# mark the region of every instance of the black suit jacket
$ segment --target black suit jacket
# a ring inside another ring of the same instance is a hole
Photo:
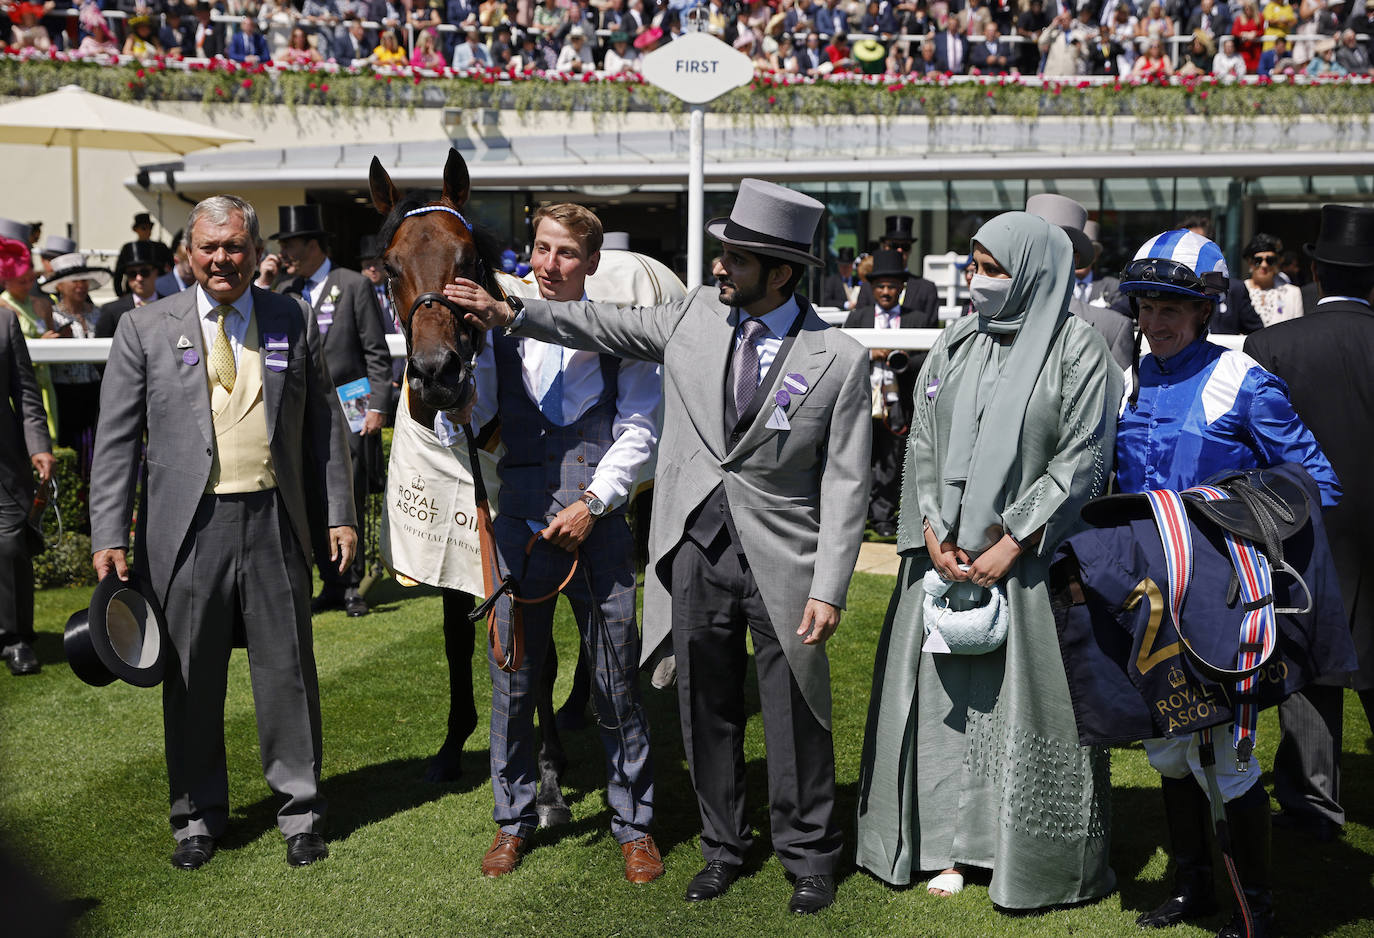
[[[9,498],[27,510],[33,493],[33,482],[30,464],[32,454],[51,451],[46,413],[25,340],[15,313],[0,306],[0,440],[0,498]]]
[[[952,68],[948,54],[948,32],[939,32],[933,39],[936,49],[936,58],[940,72],[948,72],[965,73],[969,65],[969,51],[967,39],[961,36],[958,37],[958,42],[961,52],[959,65],[957,69]]]
[[[845,287],[845,282],[838,272],[828,274],[823,278],[817,305],[822,306],[843,308],[848,299]]]
[[[101,306],[95,334],[96,338],[112,338],[122,317],[130,310],[134,308],[134,296],[130,293]],[[160,292],[153,300],[161,298]]]
[[[1368,430],[1374,407],[1374,376],[1368,365],[1374,358],[1374,309],[1354,301],[1334,301],[1319,305],[1313,314],[1279,323],[1248,336],[1243,350],[1289,384],[1289,395],[1296,411],[1317,439],[1343,486],[1340,504],[1323,515],[1361,668],[1356,689],[1374,689],[1374,571],[1367,560],[1374,555],[1374,487],[1367,483],[1374,475],[1374,440]]]
[[[311,298],[311,308],[321,333],[324,361],[335,388],[362,377],[368,378],[372,395],[368,408],[387,414],[391,408],[391,360],[382,329],[381,316],[371,282],[358,272],[333,266],[324,283]],[[280,292],[300,297],[306,281],[304,277],[286,280]],[[332,322],[326,325],[320,322],[321,309],[326,302],[333,302]]]
[[[1248,334],[1264,329],[1264,324],[1254,309],[1244,280],[1232,277],[1227,293],[1218,304],[1217,310],[1209,325],[1209,332],[1220,334]]]
[[[914,350],[908,352],[910,366],[896,375],[901,401],[908,419],[913,411],[912,406],[915,384],[928,353]],[[900,327],[904,329],[925,328],[939,328],[938,309],[926,310],[903,304],[900,308]],[[844,328],[875,328],[875,304],[855,307],[844,323]]]
[[[916,310],[930,319],[933,327],[938,324],[938,311],[940,304],[939,293],[933,282],[921,277],[912,276],[909,280],[902,301],[902,307]],[[855,309],[865,306],[872,308],[875,304],[875,299],[871,288],[865,280],[861,285]]]
[[[1009,44],[1003,41],[996,43],[996,52],[989,52],[986,40],[978,39],[969,45],[968,52],[968,64],[972,67],[976,67],[982,72],[1005,72],[1016,66],[1016,62],[1012,55]],[[1001,56],[1006,60],[1004,64],[998,64],[990,65],[988,61],[991,56]]]

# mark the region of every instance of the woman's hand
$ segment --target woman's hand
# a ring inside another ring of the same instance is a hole
[[[924,526],[925,545],[937,572],[945,579],[951,581],[966,581],[970,575],[959,568],[961,561],[960,557],[962,553],[953,542],[946,541],[941,543],[936,540],[933,530],[928,523]]]
[[[970,566],[968,578],[977,585],[991,588],[1005,577],[1022,552],[1022,547],[1007,533],[1002,539],[981,554]]]

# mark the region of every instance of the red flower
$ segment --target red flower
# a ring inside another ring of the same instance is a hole
[[[767,102],[771,105],[773,105],[777,102],[775,96],[770,95]]]
[[[215,89],[216,96],[223,96],[224,92],[222,88],[217,86]]]
[[[136,72],[136,77],[140,79],[144,78],[146,74],[144,68],[139,68]]]
[[[253,81],[251,78],[244,78],[241,83],[241,87],[245,89],[249,89],[252,87]]]
[[[1208,91],[1204,90],[1199,93],[1199,99],[1205,99],[1208,95]]]
[[[329,85],[326,83],[322,83],[319,87],[320,93],[328,93],[329,89]]]

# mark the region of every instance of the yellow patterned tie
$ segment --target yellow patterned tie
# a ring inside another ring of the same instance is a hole
[[[236,365],[232,349],[225,325],[226,317],[235,311],[233,306],[222,305],[215,308],[218,319],[216,332],[211,352],[211,360],[214,366],[218,381],[226,392],[232,392],[235,383]]]

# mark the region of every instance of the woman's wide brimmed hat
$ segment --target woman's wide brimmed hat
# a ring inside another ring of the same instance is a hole
[[[91,289],[98,289],[108,284],[112,278],[112,272],[105,268],[87,264],[85,255],[78,253],[70,253],[59,256],[51,261],[52,273],[39,281],[39,286],[46,290],[63,283],[81,280],[91,281]]]
[[[168,647],[164,614],[147,582],[131,570],[129,581],[123,581],[114,573],[107,574],[96,587],[88,609],[75,612],[67,622],[63,639],[64,649],[73,672],[83,681],[93,686],[105,686],[117,679],[139,687],[153,687],[163,680]]]
[[[1311,257],[1321,262],[1334,265],[1361,268],[1374,266],[1374,208],[1339,205],[1322,205],[1319,232],[1316,242],[1305,244],[1305,252]]]
[[[642,51],[652,46],[663,38],[664,34],[662,28],[655,26],[651,26],[639,33],[633,43],[634,48]]]
[[[822,265],[822,260],[811,252],[811,244],[825,207],[822,203],[797,191],[758,179],[744,178],[729,217],[711,219],[706,226],[706,231],[722,243],[742,248],[753,253],[816,266]]]

